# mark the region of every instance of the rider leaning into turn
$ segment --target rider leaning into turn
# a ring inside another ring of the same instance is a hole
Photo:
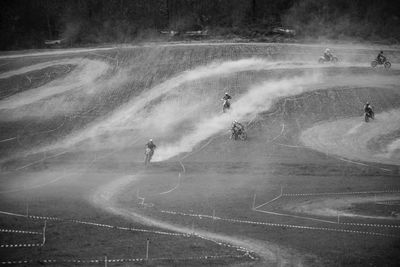
[[[232,128],[231,128],[234,133],[236,133],[240,134],[240,133],[244,128],[244,126],[236,120],[232,122]]]
[[[222,100],[226,101],[231,99],[232,98],[226,91],[225,94],[222,99]]]
[[[326,48],[325,53],[324,51],[324,56],[327,61],[329,61],[331,59],[332,55],[332,53],[331,53],[329,48]]]
[[[370,114],[374,113],[373,112],[372,108],[369,102],[366,102],[365,106],[364,104],[364,112]]]
[[[222,99],[220,100],[223,100],[223,112],[225,113],[227,109],[231,108],[230,107],[230,101],[229,101],[232,97],[226,92]]]
[[[146,150],[145,151],[145,165],[149,163],[150,163],[151,160],[153,156],[156,145],[154,144],[152,139],[149,139],[145,146]]]
[[[380,62],[385,62],[386,61],[386,57],[383,55],[383,51],[380,51],[380,52],[377,57],[377,61]]]
[[[156,147],[156,145],[154,144],[152,139],[150,139],[148,143],[147,143],[145,147],[150,149],[150,150],[154,152],[154,150]]]

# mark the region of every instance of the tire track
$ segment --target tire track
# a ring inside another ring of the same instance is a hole
[[[132,176],[117,179],[108,184],[104,185],[97,190],[90,198],[92,202],[95,205],[107,211],[116,215],[122,216],[130,220],[150,226],[185,234],[193,234],[193,229],[187,227],[175,225],[167,222],[158,220],[118,206],[115,198],[125,188],[130,184],[136,181],[138,177]],[[270,264],[276,261],[275,251],[279,248],[272,244],[251,239],[241,239],[234,237],[201,230],[196,230],[197,235],[205,239],[215,240],[217,242],[222,242],[234,245],[235,246],[245,248],[247,251],[256,253],[260,257],[263,264]],[[284,251],[282,256],[288,257],[289,253]],[[300,257],[298,254],[296,257]]]

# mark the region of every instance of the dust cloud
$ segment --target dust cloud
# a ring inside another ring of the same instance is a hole
[[[157,152],[154,158],[155,161],[165,160],[184,152],[189,152],[200,142],[219,132],[228,130],[233,120],[251,120],[257,114],[270,108],[274,100],[280,97],[298,94],[306,91],[306,85],[310,83],[315,83],[320,79],[318,74],[311,74],[290,79],[274,81],[267,81],[258,85],[253,86],[249,88],[248,92],[232,103],[232,108],[229,113],[219,114],[215,114],[213,117],[205,119],[196,124],[192,132],[184,136],[178,142],[161,147]]]
[[[109,68],[108,64],[101,61],[78,58],[70,59],[42,63],[3,73],[0,77],[2,79],[16,75],[21,75],[33,71],[43,69],[50,66],[59,65],[76,65],[76,68],[64,78],[55,80],[40,87],[18,93],[11,96],[0,101],[0,111],[11,110],[9,116],[2,116],[2,119],[14,119],[26,116],[46,117],[58,114],[62,114],[71,109],[69,106],[74,105],[73,103],[66,103],[65,98],[66,94],[75,90],[90,92],[90,90],[96,87],[96,80],[106,73]],[[28,105],[32,106],[19,110],[13,110]]]
[[[321,71],[325,68],[345,68],[366,66],[356,63],[343,63],[339,66],[333,65],[321,65],[315,62],[271,61],[263,59],[250,58],[234,61],[217,62],[186,71],[159,84],[150,89],[143,92],[107,116],[100,117],[83,129],[74,132],[64,139],[46,147],[41,148],[39,152],[60,148],[92,150],[109,149],[123,149],[139,141],[144,142],[149,138],[156,139],[158,147],[157,152],[154,156],[154,161],[161,161],[166,160],[185,152],[190,152],[201,142],[216,134],[229,131],[230,125],[233,120],[246,121],[252,120],[257,114],[270,108],[276,100],[283,97],[296,95],[308,91],[326,89],[342,85],[349,88],[353,86],[370,86],[374,84],[390,87],[400,79],[396,77],[379,77],[379,75],[347,75],[343,73],[332,75],[326,75]],[[251,83],[242,90],[243,94],[235,95],[230,112],[222,114],[220,98],[225,90],[223,84],[214,85],[209,88],[203,88],[206,81],[220,77],[230,78],[233,74],[247,71],[278,70],[292,69],[301,70],[299,75],[295,77],[267,78],[263,82]],[[128,81],[129,77],[124,77],[118,80],[123,83]]]
[[[44,149],[61,148],[67,148],[79,144],[79,147],[91,150],[110,148],[116,149],[125,147],[138,139],[154,138],[159,142],[159,148],[153,160],[165,160],[181,153],[190,151],[200,142],[219,132],[228,130],[233,119],[248,120],[260,112],[269,109],[276,98],[300,93],[305,91],[308,85],[319,83],[319,76],[313,68],[317,65],[313,63],[306,63],[303,67],[309,73],[303,76],[287,79],[267,81],[244,88],[247,92],[236,96],[231,112],[222,115],[220,99],[225,89],[217,86],[212,88],[202,88],[203,84],[198,82],[206,79],[225,76],[229,78],[231,74],[247,71],[286,69],[298,69],[299,65],[286,62],[276,62],[252,58],[235,61],[216,62],[206,66],[202,66],[182,73],[158,85],[136,97],[107,117],[98,118],[96,122],[84,129],[74,133],[63,140]]]
[[[395,154],[400,154],[400,138],[397,139],[390,143],[387,147],[387,152],[389,155],[389,157],[391,157]]]
[[[399,165],[398,157],[399,155],[399,141],[396,140],[383,147],[380,145],[375,149],[371,149],[369,145],[372,142],[377,142],[380,144],[379,136],[391,135],[399,129],[400,123],[400,110],[393,110],[375,114],[375,120],[368,123],[359,124],[363,120],[362,116],[337,120],[330,122],[326,122],[314,126],[301,133],[301,141],[307,146],[321,152],[335,155],[346,158],[361,160],[367,162],[376,162]]]

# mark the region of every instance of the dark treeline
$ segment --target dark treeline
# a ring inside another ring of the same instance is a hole
[[[44,40],[63,39],[67,45],[75,45],[112,42],[128,42],[136,40],[153,40],[158,37],[159,30],[173,30],[178,31],[208,29],[211,36],[226,36],[257,37],[253,32],[267,34],[273,26],[293,27],[300,37],[324,37],[333,39],[348,38],[375,40],[382,38],[393,41],[400,40],[400,9],[399,0],[0,0],[0,20],[1,34],[0,49],[36,48],[44,46]]]
[[[314,37],[323,36],[332,39],[349,38],[355,38],[361,40],[365,39],[369,40],[378,41],[383,39],[397,43],[400,39],[400,1],[396,0],[300,0],[295,2],[288,12],[284,15],[286,23],[295,27],[301,31],[302,35]]]

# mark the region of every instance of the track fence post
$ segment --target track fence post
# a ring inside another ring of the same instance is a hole
[[[46,245],[45,244],[46,238],[46,232],[47,220],[44,221],[43,233],[43,237],[42,246]]]
[[[254,193],[252,206],[252,210],[256,209],[255,208],[256,198],[256,193]]]
[[[146,261],[148,261],[149,251],[149,238],[147,238],[146,243]]]
[[[25,199],[26,205],[26,217],[29,217],[29,202],[27,198]]]
[[[105,256],[104,259],[104,266],[107,267],[108,261],[107,256]]]

